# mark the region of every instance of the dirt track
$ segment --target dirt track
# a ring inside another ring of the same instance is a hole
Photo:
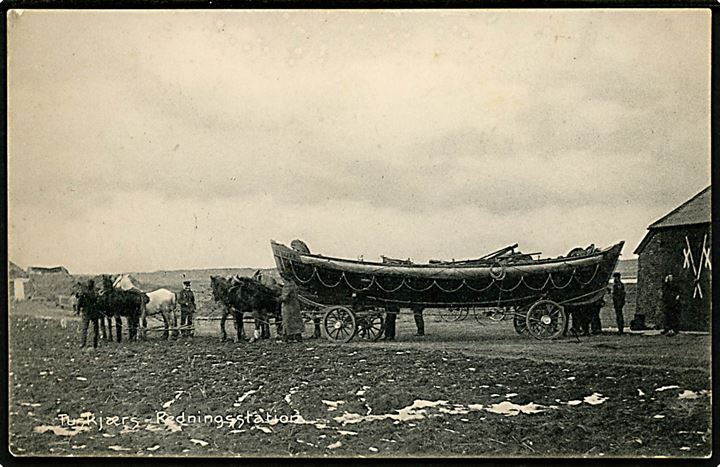
[[[709,336],[603,336],[577,341],[538,342],[515,334],[508,322],[482,326],[472,321],[437,324],[431,316],[427,319],[428,337],[415,339],[411,315],[400,315],[398,342],[333,345],[318,340],[288,346],[270,340],[256,345],[219,343],[215,323],[206,323],[195,339],[165,342],[157,339],[132,344],[103,343],[98,351],[82,352],[77,349],[77,320],[66,318],[64,330],[56,318],[66,312],[24,309],[11,316],[11,451],[17,454],[84,455],[350,455],[613,456],[639,455],[699,456],[710,452]],[[172,424],[157,414],[217,416],[246,415],[247,411],[277,415],[277,424],[271,418],[235,420],[235,427],[213,423]],[[64,413],[70,418],[130,417],[112,426],[87,425],[87,431],[74,431],[57,416]],[[538,413],[497,413],[512,407]]]

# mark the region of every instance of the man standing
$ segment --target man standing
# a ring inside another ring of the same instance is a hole
[[[101,316],[98,304],[98,296],[95,289],[94,280],[90,279],[87,283],[85,290],[80,291],[78,298],[77,309],[76,314],[81,313],[82,317],[81,348],[85,347],[87,339],[89,324],[92,320],[93,328],[93,349],[98,347],[99,324],[98,320]]]
[[[302,339],[302,333],[304,330],[304,322],[301,313],[297,287],[292,280],[285,278],[280,298],[283,329],[284,336],[287,342],[300,342]]]
[[[613,274],[614,280],[612,290],[612,296],[618,330],[618,334],[622,335],[624,331],[624,325],[623,306],[624,308],[626,294],[624,285],[621,280],[621,275],[618,271]]]
[[[667,274],[664,280],[662,291],[662,297],[664,316],[664,327],[662,334],[669,336],[673,336],[679,332],[679,327],[680,309],[679,311],[680,293],[674,281],[672,274]]]
[[[196,310],[196,307],[194,295],[190,288],[191,282],[189,281],[183,281],[184,288],[180,293],[178,297],[178,304],[180,305],[181,315],[181,325],[182,329],[181,334],[183,336],[188,336],[192,337],[194,333],[192,329],[193,323],[193,316]],[[186,325],[188,329],[185,329]]]
[[[395,341],[396,322],[397,316],[399,313],[399,306],[392,304],[388,304],[386,307],[385,319],[384,330],[384,335],[382,340],[391,341]]]
[[[590,314],[589,321],[590,333],[592,335],[598,335],[602,334],[602,328],[600,314],[602,309],[606,302],[602,299],[592,304],[588,305],[588,307]]]
[[[425,335],[424,323],[423,312],[425,308],[419,305],[414,305],[412,308],[414,319],[416,326],[417,330],[415,336],[421,337]]]

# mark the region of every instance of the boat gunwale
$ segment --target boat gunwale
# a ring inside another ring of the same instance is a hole
[[[487,270],[497,267],[512,268],[534,266],[544,266],[555,263],[564,264],[587,260],[600,259],[617,248],[619,257],[624,241],[618,242],[606,248],[587,255],[571,257],[567,256],[562,256],[558,258],[547,258],[523,262],[509,263],[497,262],[497,263],[452,265],[452,263],[446,264],[391,264],[372,261],[363,261],[319,255],[310,253],[303,253],[271,240],[274,257],[276,249],[283,248],[289,251],[294,256],[316,260],[307,262],[301,260],[300,263],[324,266],[316,261],[331,263],[337,262],[360,266],[377,266],[387,270],[387,272],[401,272],[397,270],[429,269],[441,271],[451,270],[482,269]],[[332,269],[343,268],[341,264]],[[332,263],[325,266],[333,267]]]

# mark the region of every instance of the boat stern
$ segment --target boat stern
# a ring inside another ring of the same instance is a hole
[[[271,246],[276,266],[279,273],[284,277],[292,277],[291,265],[293,261],[298,262],[299,260],[299,253],[283,244],[271,240]]]

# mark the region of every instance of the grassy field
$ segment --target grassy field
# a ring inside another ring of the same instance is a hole
[[[220,343],[216,322],[202,322],[195,338],[164,341],[156,336],[142,343],[102,343],[98,350],[78,350],[79,321],[68,312],[24,303],[10,312],[10,451],[18,455],[241,456],[428,456],[702,456],[710,454],[710,336],[682,334],[672,338],[656,335],[611,335],[543,342],[516,335],[508,321],[481,325],[472,318],[450,324],[428,315],[426,338],[414,337],[412,314],[400,313],[397,342],[334,344],[310,339],[298,344],[284,344],[271,340],[253,344]]]

